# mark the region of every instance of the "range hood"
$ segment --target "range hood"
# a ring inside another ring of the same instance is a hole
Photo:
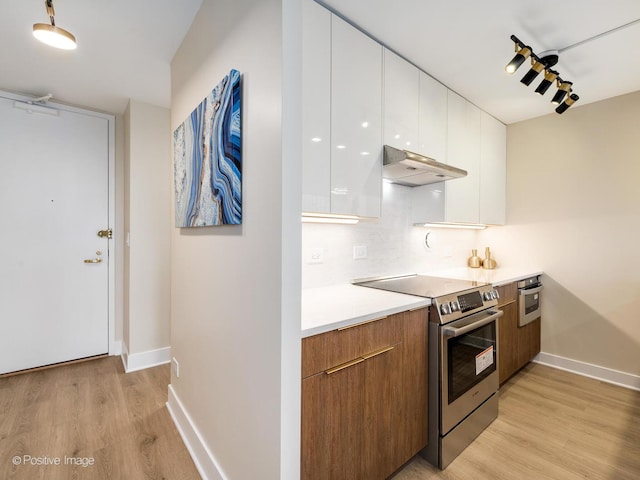
[[[393,183],[404,185],[412,187],[464,177],[467,175],[467,171],[448,165],[439,162],[433,159],[410,151],[397,149],[391,146],[385,145],[383,155],[383,177]]]

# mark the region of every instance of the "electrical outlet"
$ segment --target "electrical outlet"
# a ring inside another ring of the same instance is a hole
[[[172,360],[172,366],[173,372],[176,378],[179,378],[180,374],[179,363],[175,357],[173,357]]]
[[[361,246],[354,246],[353,249],[353,259],[363,259],[367,258],[367,247],[368,246],[365,245]]]
[[[310,264],[320,264],[324,263],[324,249],[322,248],[314,248],[310,249],[309,255],[307,259],[307,263]]]

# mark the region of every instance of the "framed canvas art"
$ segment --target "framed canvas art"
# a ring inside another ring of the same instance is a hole
[[[242,174],[241,109],[241,73],[232,69],[179,127],[173,133],[174,149],[175,217],[176,227],[198,227],[242,223]]]

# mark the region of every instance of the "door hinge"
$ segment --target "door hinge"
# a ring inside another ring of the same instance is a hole
[[[113,237],[113,231],[112,229],[108,229],[106,230],[99,230],[97,233],[98,236],[102,238],[112,239]]]

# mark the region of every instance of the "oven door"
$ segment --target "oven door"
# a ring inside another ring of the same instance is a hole
[[[499,384],[497,366],[497,319],[504,313],[497,309],[488,309],[450,323],[440,327],[441,403],[440,434],[445,435],[462,420],[498,390]]]
[[[543,288],[541,285],[535,287],[519,289],[519,309],[518,326],[523,326],[541,317],[541,292]]]

